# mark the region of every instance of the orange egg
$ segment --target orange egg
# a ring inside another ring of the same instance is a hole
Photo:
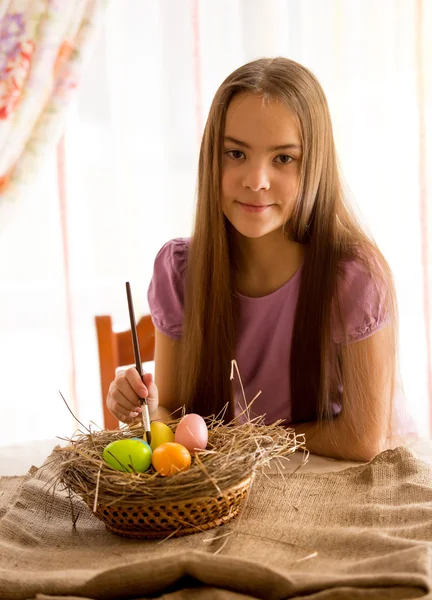
[[[191,464],[191,456],[188,450],[180,444],[173,442],[167,442],[157,447],[152,454],[152,464],[158,473],[164,476],[170,476],[182,471],[187,470]]]

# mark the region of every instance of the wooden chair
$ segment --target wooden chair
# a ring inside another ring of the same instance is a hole
[[[97,333],[100,369],[100,376],[103,407],[104,429],[115,429],[119,424],[106,405],[106,400],[110,384],[115,377],[116,368],[135,364],[131,334],[130,330],[118,332],[113,332],[112,320],[111,316],[96,316],[95,321]],[[152,361],[154,357],[154,327],[150,315],[145,315],[137,322],[137,331],[142,362]]]

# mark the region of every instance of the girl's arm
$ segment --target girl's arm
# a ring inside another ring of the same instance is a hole
[[[294,425],[295,433],[304,433],[306,438],[306,446],[312,453],[340,459],[366,461],[372,460],[376,455],[385,449],[386,440],[390,432],[391,413],[394,379],[394,354],[391,347],[388,325],[364,340],[342,347],[342,357],[344,389],[342,412],[332,421],[317,423],[309,423]],[[343,365],[351,365],[349,369]]]
[[[145,373],[143,382],[135,367],[131,367],[126,370],[119,371],[110,386],[106,402],[108,407],[115,417],[125,423],[138,423],[142,421],[138,414],[142,411],[140,398],[147,396],[151,419],[166,421],[170,420],[170,414],[180,407],[177,397],[175,385],[176,366],[179,358],[179,342],[166,336],[155,329],[155,370],[156,386],[151,373]]]
[[[159,405],[152,418],[166,421],[170,419],[170,414],[180,408],[180,404],[176,387],[176,370],[179,362],[180,346],[180,342],[165,335],[155,328],[155,380],[158,390],[158,399]],[[181,415],[177,414],[174,418]]]

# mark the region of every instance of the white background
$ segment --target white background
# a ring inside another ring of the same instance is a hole
[[[429,434],[428,418],[426,328],[424,307],[419,174],[419,73],[423,73],[423,101],[427,103],[426,151],[430,166],[431,130],[431,49],[429,41],[423,41],[423,71],[419,71],[419,24],[415,1],[245,0],[210,0],[198,2],[186,0],[130,0],[126,3],[113,2],[87,67],[75,102],[68,114],[66,127],[68,247],[72,295],[73,347],[68,332],[63,247],[57,189],[55,152],[47,154],[45,165],[14,216],[0,231],[0,366],[1,396],[0,445],[73,434],[75,426],[58,393],[60,389],[81,421],[102,424],[98,361],[94,323],[95,314],[111,314],[118,328],[129,326],[124,281],[131,280],[137,314],[147,313],[146,294],[156,252],[167,239],[190,234],[194,209],[198,144],[211,99],[222,80],[236,67],[259,56],[285,55],[306,65],[318,76],[328,97],[342,169],[352,197],[394,270],[399,302],[401,369],[409,408],[423,434]],[[432,31],[432,2],[424,2],[423,29]],[[74,399],[72,379],[75,369],[77,395]],[[429,172],[426,193],[432,189]]]

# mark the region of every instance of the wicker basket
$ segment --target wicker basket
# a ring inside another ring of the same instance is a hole
[[[104,522],[108,530],[118,535],[133,538],[142,538],[153,539],[182,536],[213,528],[227,523],[237,515],[241,506],[247,495],[252,477],[248,478],[217,496],[212,497],[208,496],[176,502],[158,503],[150,503],[141,505],[124,503],[108,505],[98,504],[96,508],[95,515]],[[90,509],[93,510],[93,503],[91,498],[83,497]]]
[[[151,470],[145,473],[125,473],[114,470],[103,461],[103,449],[112,441],[144,436],[144,430],[141,425],[131,430],[127,428],[112,431],[104,430],[76,435],[67,447],[56,447],[53,467],[58,471],[56,482],[73,494],[78,495],[111,532],[125,537],[156,539],[186,535],[221,526],[237,516],[243,503],[247,501],[248,494],[254,476],[275,457],[287,457],[303,446],[304,440],[299,441],[294,431],[275,423],[271,426],[264,425],[263,418],[239,425],[226,424],[212,417],[207,420],[209,435],[208,448],[194,456],[191,468],[172,477],[161,477]],[[168,423],[175,432],[178,420]],[[72,503],[72,519],[74,523],[74,512]]]

